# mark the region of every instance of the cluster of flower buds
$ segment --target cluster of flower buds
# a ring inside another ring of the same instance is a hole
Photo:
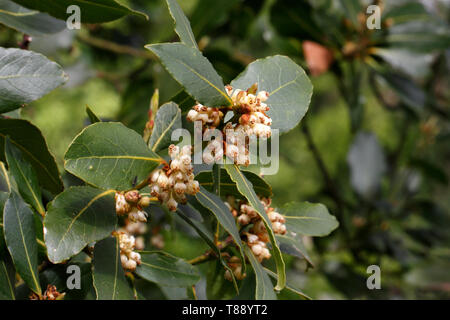
[[[238,203],[236,210],[235,207],[235,198],[229,197],[226,203],[233,215],[241,226],[245,226],[252,224],[251,228],[245,234],[247,238],[247,243],[257,258],[260,262],[265,259],[269,259],[271,256],[266,244],[270,241],[267,231],[263,221],[255,209],[247,203],[242,201]],[[285,224],[285,218],[271,207],[271,199],[261,197],[260,200],[268,216],[275,234],[284,234],[287,232]]]
[[[119,240],[120,254],[121,263],[124,269],[131,270],[129,271],[134,271],[141,262],[141,258],[140,254],[134,251],[136,246],[135,240],[134,236],[128,234],[124,232],[117,232],[118,240]]]
[[[234,275],[237,280],[242,280],[246,277],[246,273],[242,273],[242,263],[239,257],[235,256],[234,256],[229,259],[228,264]],[[230,270],[227,269],[224,276],[226,280],[232,281],[232,276]]]
[[[214,128],[219,126],[221,122],[223,117],[223,113],[217,108],[207,107],[200,104],[196,104],[188,113],[187,116],[187,120],[193,122],[197,121],[201,121],[204,127]]]
[[[176,211],[178,203],[187,203],[186,194],[195,195],[199,190],[199,182],[194,180],[193,168],[191,161],[192,146],[185,146],[180,149],[179,147],[172,144],[169,147],[169,154],[171,158],[170,163],[163,168],[153,172],[150,177],[150,183],[151,195],[158,198],[160,202],[164,203],[170,211]]]
[[[249,138],[246,133],[244,127],[240,126],[233,127],[232,123],[227,123],[224,128],[224,132],[226,136],[226,144],[225,153],[227,157],[233,160],[235,164],[247,166],[250,164],[250,156],[248,148]]]
[[[147,224],[143,222],[137,221],[131,221],[127,218],[125,221],[125,226],[118,231],[121,231],[129,234],[135,236],[135,248],[138,250],[143,250],[145,247],[145,241],[143,236],[141,236],[147,232]]]
[[[132,190],[125,193],[121,192],[116,192],[115,196],[116,206],[116,214],[121,215],[128,214],[128,220],[133,221],[146,222],[148,217],[147,213],[142,208],[148,207],[150,203],[150,198],[146,196],[141,196],[138,190]]]
[[[257,92],[258,88],[258,84],[255,84],[247,90],[233,89],[233,87],[229,85],[226,86],[226,91],[231,98],[233,103],[233,109],[240,115],[238,129],[240,126],[248,136],[256,135],[258,137],[262,137],[269,138],[271,135],[271,128],[272,120],[266,113],[270,109],[265,103],[269,97],[269,93],[265,91]]]

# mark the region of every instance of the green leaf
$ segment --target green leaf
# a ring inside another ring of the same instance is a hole
[[[175,25],[175,31],[178,35],[181,41],[182,42],[190,47],[198,49],[197,43],[194,35],[192,31],[190,23],[176,0],[166,0],[167,6],[168,4],[169,11],[174,21]]]
[[[200,190],[195,196],[198,201],[202,206],[206,208],[214,214],[218,221],[231,236],[240,249],[241,257],[244,257],[243,250],[243,246],[235,220],[232,214],[221,198],[214,194],[207,191],[204,187],[200,186]]]
[[[256,194],[266,197],[272,196],[272,190],[269,184],[262,178],[258,175],[250,171],[241,171],[244,175],[252,184]],[[235,182],[231,179],[229,175],[225,169],[221,168],[220,173],[220,196],[235,195],[239,195],[240,193],[237,187]],[[197,180],[201,186],[205,187],[208,191],[212,191],[213,182],[212,175],[211,171],[202,171],[196,175],[195,180]]]
[[[67,76],[59,65],[49,60],[42,55],[28,50],[13,49],[5,49],[0,47],[0,59],[2,63],[2,67],[0,70],[0,113],[4,113],[19,108],[24,104],[31,102],[40,98],[62,84],[67,80]]]
[[[277,298],[275,293],[273,289],[273,285],[268,275],[260,263],[255,257],[253,253],[248,246],[245,246],[245,252],[253,268],[255,274],[256,280],[255,300],[276,300]]]
[[[110,237],[98,242],[97,242],[94,248],[93,269],[93,283],[97,296],[97,300],[131,300],[135,298],[132,290],[126,280],[120,259],[120,250],[118,240],[114,237]]]
[[[10,142],[8,136],[5,141],[5,153],[9,169],[17,184],[19,192],[23,199],[33,207],[37,212],[43,216],[45,215],[45,210],[42,201],[41,191],[39,187],[36,173],[30,163],[24,159],[22,152]]]
[[[159,57],[162,63],[175,80],[179,82],[192,97],[201,103],[208,106],[213,107],[227,106],[231,104],[231,100],[225,91],[223,80],[217,73],[210,62],[197,50],[181,43],[166,43],[162,44],[147,45],[146,48]]]
[[[276,235],[276,239],[280,248],[281,252],[303,259],[305,259],[310,266],[314,266],[311,259],[308,254],[306,249],[299,235],[297,235],[294,233],[289,232],[284,235]]]
[[[284,216],[286,220],[286,227],[288,231],[297,234],[312,236],[325,236],[329,234],[338,227],[339,223],[335,217],[329,214],[328,209],[322,204],[315,204],[307,202],[298,203],[292,202],[281,207],[278,212]]]
[[[344,10],[346,16],[353,24],[356,28],[359,24],[358,17],[358,15],[361,11],[361,5],[359,0],[340,0],[340,3]]]
[[[0,300],[15,300],[15,295],[14,291],[15,287],[15,270],[13,265],[10,259],[9,255],[2,255],[0,259]]]
[[[11,143],[19,149],[20,149],[24,157],[33,167],[38,177],[38,181],[42,187],[55,194],[63,191],[63,184],[54,157],[49,151],[46,142],[39,129],[26,120],[16,119],[0,119],[0,160],[5,161],[4,146],[6,136],[9,136]]]
[[[72,15],[67,13],[66,12],[68,7],[72,5],[76,5],[80,8],[81,16],[81,22],[86,23],[96,23],[107,22],[115,20],[131,14],[138,15],[149,19],[144,13],[133,10],[113,0],[41,0],[37,1],[33,0],[12,0],[15,2],[27,8],[45,12],[57,18],[65,21]]]
[[[312,298],[307,295],[300,290],[293,287],[287,284],[284,290],[287,290],[292,292],[307,300],[312,300]],[[266,273],[271,277],[275,279],[277,279],[277,274],[270,270],[271,269],[263,268]]]
[[[164,252],[141,252],[141,264],[136,269],[136,274],[145,279],[163,286],[185,287],[194,285],[201,279],[197,268],[191,265],[182,259],[176,257]]]
[[[181,111],[175,103],[170,102],[165,104],[159,108],[155,118],[154,127],[149,142],[149,146],[152,151],[157,152],[163,149],[168,147],[172,143],[171,136],[173,131],[182,127],[181,116]]]
[[[94,186],[105,189],[127,190],[132,188],[137,184],[148,178],[149,174],[157,167],[161,160],[158,155],[148,149],[147,145],[139,134],[120,123],[106,122],[101,122],[90,125],[86,128],[75,138],[64,156],[65,164],[65,169],[77,177]]]
[[[236,165],[225,164],[224,166],[231,178],[236,184],[239,191],[245,197],[249,203],[257,212],[261,218],[268,233],[270,241],[272,246],[273,252],[273,256],[276,264],[278,276],[278,281],[275,290],[279,291],[283,289],[285,285],[286,281],[285,266],[282,256],[274,235],[270,221],[260,200],[257,196],[250,181],[243,174]]]
[[[101,120],[93,111],[87,104],[86,106],[86,112],[88,116],[91,123],[91,124],[99,122],[103,122]]]
[[[66,28],[66,24],[65,22],[54,18],[46,14],[35,11],[29,10],[8,0],[0,0],[0,22],[7,26],[34,37],[44,36],[50,34],[58,33]]]
[[[38,249],[37,245],[33,213],[24,201],[16,194],[12,192],[5,205],[3,216],[4,230],[6,243],[17,271],[28,286],[36,293],[41,295],[41,289],[38,278]]]
[[[49,204],[47,213],[44,220],[44,226],[46,231],[44,236],[49,258],[53,263],[59,263],[66,260],[80,252],[87,244],[107,237],[115,228],[117,220],[115,209],[114,190],[105,191],[86,186],[80,187],[71,187],[60,194]]]
[[[236,293],[239,294],[239,289],[234,275],[231,269],[223,258],[219,249],[214,242],[214,238],[210,231],[204,226],[204,223],[200,222],[189,217],[189,211],[196,211],[190,204],[184,205],[180,204],[177,211],[178,215],[196,231],[203,240],[207,243],[217,256],[220,262],[225,269],[229,270],[233,280],[233,283]],[[195,214],[200,215],[200,212]]]
[[[308,109],[312,95],[313,87],[304,70],[290,59],[287,57],[279,55],[257,60],[248,65],[245,71],[230,83],[235,88],[245,90],[257,82],[259,90],[266,90],[270,95],[266,103],[271,108],[267,113],[273,120],[271,128],[279,129],[281,133],[285,133],[298,125]]]
[[[10,178],[8,171],[7,171],[4,163],[0,161],[0,191],[6,193],[12,192],[11,191],[12,188]]]
[[[183,114],[188,112],[196,103],[196,102],[184,89],[180,91],[169,100],[177,104],[180,109],[181,109]]]
[[[3,229],[4,231],[3,214],[5,204],[9,197],[9,193],[1,191],[0,192],[0,256],[3,256],[6,249],[6,246]]]
[[[409,2],[404,4],[392,7],[391,9],[383,11],[382,18],[383,21],[387,19],[392,20],[395,24],[402,23],[410,21],[415,21],[425,19],[433,19],[433,16],[429,14],[425,8],[421,3],[417,2]]]

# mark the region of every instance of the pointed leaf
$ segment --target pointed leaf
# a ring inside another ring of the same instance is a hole
[[[86,112],[88,116],[91,123],[91,124],[99,122],[102,122],[100,118],[96,115],[90,107],[86,105]]]
[[[203,56],[201,52],[182,43],[165,43],[161,44],[147,45],[146,48],[153,52],[161,61],[164,66],[177,82],[178,81],[194,99],[207,106],[214,107],[227,106],[231,104],[231,100],[225,91],[223,80],[217,73],[210,62]]]
[[[244,175],[239,169],[236,165],[225,164],[224,166],[231,178],[236,184],[239,191],[247,200],[251,206],[255,209],[261,218],[268,233],[270,241],[272,246],[273,252],[273,256],[276,264],[278,276],[278,281],[275,290],[281,290],[284,288],[286,280],[285,265],[279,248],[274,235],[270,221],[260,200],[256,194],[251,183]]]
[[[194,35],[189,21],[176,0],[166,0],[170,13],[174,21],[175,25],[175,31],[178,35],[181,41],[182,42],[190,47],[198,49],[197,43]]]
[[[176,257],[164,252],[141,252],[141,264],[136,269],[136,274],[149,281],[165,286],[187,287],[196,284],[200,279],[199,273],[196,267],[191,265],[182,259]]]
[[[245,90],[255,83],[258,83],[258,90],[266,90],[270,95],[266,103],[271,108],[267,113],[273,120],[271,128],[280,129],[280,133],[286,132],[298,125],[308,109],[312,94],[313,87],[304,70],[290,59],[287,57],[278,55],[258,60],[248,65],[245,71],[230,83],[235,88]]]
[[[306,249],[299,235],[292,233],[288,231],[288,233],[284,235],[276,235],[276,239],[280,248],[281,252],[290,255],[306,260],[310,266],[314,266],[311,259],[308,254]]]
[[[134,299],[134,294],[125,277],[120,258],[120,250],[118,240],[114,237],[110,237],[98,242],[97,242],[94,248],[93,269],[93,280],[94,286],[97,296],[97,300],[130,300]]]
[[[137,184],[148,178],[149,174],[159,165],[161,159],[154,152],[150,151],[141,136],[134,131],[126,127],[122,123],[104,122],[100,122],[91,125],[84,129],[74,140],[67,151],[64,157],[66,170],[88,183],[94,186],[105,189],[127,190],[132,188]]]
[[[279,209],[279,213],[285,217],[286,221],[286,227],[288,231],[297,234],[312,236],[325,236],[329,234],[338,227],[339,223],[335,217],[329,214],[328,209],[322,204],[315,204],[307,202],[297,203],[293,202],[287,204]]]
[[[133,10],[121,4],[114,0],[41,0],[37,1],[33,0],[12,0],[15,2],[25,7],[47,13],[57,18],[65,21],[71,15],[67,13],[67,8],[72,5],[76,5],[80,8],[81,16],[81,22],[86,23],[94,23],[109,22],[130,14],[137,15],[148,18],[144,13]]]
[[[80,252],[87,244],[107,237],[115,228],[117,220],[115,208],[114,191],[112,190],[105,191],[86,186],[72,187],[60,194],[49,204],[47,213],[44,220],[44,226],[46,231],[44,236],[49,258],[53,263],[59,263],[66,260]]]
[[[199,203],[213,213],[216,217],[218,221],[231,236],[235,242],[239,247],[241,253],[241,257],[243,257],[243,246],[238,229],[236,225],[236,222],[232,214],[221,198],[214,194],[209,192],[204,188],[200,185],[200,190],[195,196]]]
[[[268,275],[260,263],[255,257],[253,253],[248,246],[245,246],[245,252],[253,268],[255,275],[256,281],[255,300],[276,300],[277,298],[273,288],[273,285]]]
[[[11,48],[12,49],[5,49],[0,47],[0,58],[2,67],[0,69],[0,113],[4,113],[21,107],[23,104],[31,102],[40,98],[62,84],[67,80],[67,76],[58,64],[52,62],[42,55],[31,51]]]
[[[155,118],[154,127],[150,138],[149,145],[152,151],[157,152],[163,149],[168,147],[172,143],[171,136],[173,131],[182,127],[181,116],[181,111],[175,103],[171,102],[165,104],[159,108]]]
[[[13,192],[10,196],[5,205],[3,216],[4,230],[5,238],[7,246],[17,271],[29,287],[36,293],[40,295],[41,291],[38,275],[38,249],[37,245],[33,213],[23,200],[18,195]]]
[[[22,152],[10,142],[9,137],[5,141],[5,150],[6,158],[8,163],[9,169],[17,184],[19,193],[26,202],[36,209],[37,212],[43,216],[45,215],[45,210],[42,201],[41,191],[38,182],[36,173],[30,163],[24,159]]]
[[[39,182],[42,187],[55,194],[61,192],[63,189],[63,185],[54,157],[49,151],[46,142],[39,129],[26,120],[16,119],[0,119],[0,160],[5,161],[4,149],[5,137],[9,136],[11,143],[21,151],[24,157],[33,167],[38,177]]]
[[[49,34],[53,34],[61,31],[66,28],[66,24],[64,21],[56,19],[44,13],[27,9],[8,0],[2,0],[0,3],[0,22],[7,26],[34,37],[44,36]]]

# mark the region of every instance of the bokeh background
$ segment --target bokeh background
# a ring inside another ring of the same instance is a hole
[[[264,0],[178,0],[192,24],[194,33],[204,54],[228,83],[255,59],[277,54],[288,55],[308,72],[314,86],[313,99],[307,115],[299,126],[281,137],[279,173],[265,178],[273,186],[275,206],[294,201],[323,202],[340,221],[340,227],[327,237],[317,240],[304,239],[315,268],[307,268],[304,259],[287,259],[289,278],[314,299],[375,299],[450,298],[450,192],[448,177],[450,173],[449,76],[450,66],[449,33],[450,1]],[[87,104],[101,118],[121,121],[141,134],[147,119],[150,99],[155,89],[159,89],[161,102],[167,102],[181,89],[149,52],[144,49],[145,44],[178,40],[164,0],[129,0],[122,2],[149,15],[149,21],[137,16],[129,16],[114,22],[98,25],[83,25],[82,30],[66,31],[50,36],[33,38],[29,48],[43,54],[62,65],[70,79],[67,84],[21,110],[22,117],[30,120],[41,129],[61,169],[64,152],[73,138],[88,122],[85,110]],[[194,257],[205,248],[201,240],[169,226],[161,230],[167,251]],[[368,290],[366,286],[366,267],[372,264],[380,265],[382,274],[382,290]],[[23,39],[21,34],[0,24],[0,47],[16,47]],[[380,29],[368,30],[366,23],[370,15],[365,11],[369,4],[379,5],[381,10]]]

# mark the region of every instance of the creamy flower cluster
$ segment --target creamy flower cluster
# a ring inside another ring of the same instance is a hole
[[[120,251],[120,257],[123,268],[132,271],[134,271],[141,262],[141,258],[140,254],[134,251],[135,247],[135,240],[134,236],[132,236],[124,232],[118,232],[118,236]]]
[[[138,250],[144,250],[145,246],[145,241],[143,236],[147,231],[147,224],[143,222],[138,221],[134,221],[134,222],[127,219],[125,222],[125,226],[118,231],[121,231],[127,233],[130,235],[135,236],[135,248]]]
[[[179,147],[172,144],[169,147],[169,154],[172,160],[170,161],[169,165],[152,173],[150,177],[150,183],[151,195],[158,198],[160,202],[164,203],[170,211],[176,211],[178,203],[187,203],[186,194],[195,195],[199,190],[199,182],[194,180],[193,167],[191,163],[192,146],[185,146],[180,149]]]
[[[242,272],[242,263],[239,257],[235,256],[234,256],[229,259],[228,264],[234,275],[237,280],[243,280],[246,276],[246,274]],[[224,276],[226,280],[232,281],[232,276],[230,270],[227,269]]]
[[[207,107],[200,104],[196,104],[188,113],[187,116],[187,120],[192,121],[190,122],[201,121],[204,126],[211,127],[215,127],[219,126],[221,122],[223,117],[223,113],[217,108]]]
[[[150,204],[150,197],[142,197],[138,190],[133,190],[125,193],[121,192],[116,192],[115,196],[116,206],[116,213],[119,215],[123,215],[128,214],[128,219],[132,221],[147,222],[148,215],[143,209]]]
[[[260,217],[255,209],[251,206],[245,203],[239,203],[239,210],[232,210],[233,215],[236,216],[238,223],[243,226],[254,224],[245,234],[247,238],[247,243],[256,257],[260,262],[271,257],[271,255],[267,247],[267,244],[270,240],[266,229],[262,219]],[[268,216],[275,234],[284,234],[287,232],[285,224],[285,218],[271,207],[270,208],[271,200],[267,198],[260,198],[261,202],[264,206],[266,212]]]
[[[248,136],[256,135],[258,137],[262,137],[269,138],[271,135],[271,128],[272,120],[266,113],[270,109],[265,103],[269,97],[269,93],[265,91],[261,91],[257,93],[257,86],[256,84],[247,90],[233,89],[233,87],[229,85],[226,86],[226,91],[231,98],[233,103],[233,109],[241,115],[239,119],[239,124],[238,129],[240,126]]]

